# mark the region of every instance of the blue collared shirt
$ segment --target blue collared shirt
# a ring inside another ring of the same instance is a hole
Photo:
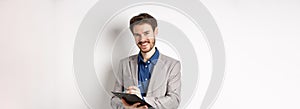
[[[150,59],[145,62],[143,61],[143,57],[141,53],[141,51],[138,55],[138,86],[141,92],[141,94],[144,98],[146,96],[147,90],[151,76],[152,71],[154,66],[157,62],[159,56],[159,52],[155,46],[155,52],[151,57]]]

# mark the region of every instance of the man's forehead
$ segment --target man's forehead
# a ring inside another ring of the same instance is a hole
[[[143,23],[141,24],[137,24],[132,27],[134,28],[147,28],[151,27],[151,25],[147,23]]]
[[[137,33],[142,33],[151,32],[153,30],[151,29],[142,29],[144,30],[139,30],[135,31],[135,30],[132,32]]]
[[[147,25],[140,24],[142,25],[135,25],[133,29],[133,31],[134,33],[147,32],[153,31],[151,25],[145,24]]]

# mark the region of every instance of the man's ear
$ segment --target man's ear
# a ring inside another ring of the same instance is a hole
[[[158,28],[156,27],[154,31],[155,36],[159,35],[158,34]]]

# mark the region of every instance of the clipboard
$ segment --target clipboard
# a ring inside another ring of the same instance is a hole
[[[148,109],[149,108],[153,107],[145,101],[140,98],[136,95],[134,94],[123,93],[117,92],[113,92],[112,90],[112,93],[116,96],[121,99],[123,98],[128,104],[133,105],[133,104],[138,102],[141,103],[138,107],[141,106],[147,105]]]

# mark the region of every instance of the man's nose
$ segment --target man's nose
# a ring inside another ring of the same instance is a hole
[[[143,35],[140,36],[140,41],[146,40],[147,38],[147,36]]]

